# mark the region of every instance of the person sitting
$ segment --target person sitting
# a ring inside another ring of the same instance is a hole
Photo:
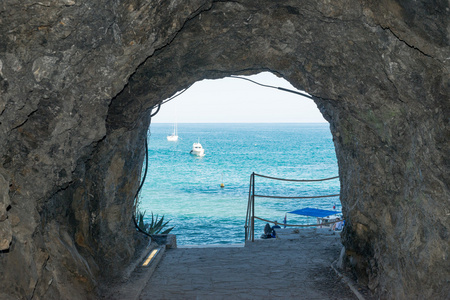
[[[271,228],[269,223],[266,223],[265,227],[264,228],[264,234],[261,235],[262,240],[263,239],[272,238],[273,236],[273,229]]]
[[[275,221],[275,225],[271,227],[273,228],[271,229],[280,228],[281,228],[278,224],[276,220]]]
[[[275,225],[272,226],[272,237],[275,238],[276,238],[276,233],[275,229],[281,228],[278,224],[276,220],[275,221]]]
[[[332,225],[334,226],[332,227],[333,231],[342,231],[344,224],[344,220],[340,220],[340,218],[336,218],[336,223]]]

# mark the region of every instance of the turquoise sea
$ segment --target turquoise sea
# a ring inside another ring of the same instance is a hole
[[[271,123],[261,124],[178,124],[179,142],[168,142],[166,136],[172,133],[173,125],[157,123],[150,126],[149,137],[149,167],[148,174],[140,195],[140,209],[146,212],[149,219],[151,212],[165,218],[174,229],[171,233],[177,234],[177,245],[214,244],[232,244],[244,242],[244,227],[248,198],[250,176],[252,172],[269,176],[292,179],[318,179],[338,176],[338,169],[334,146],[328,123],[306,124],[302,123],[288,124]],[[338,194],[340,187],[339,179],[312,183],[295,183],[256,178],[256,194],[288,196],[310,196]],[[287,212],[306,207],[330,209],[335,205],[337,210],[341,209],[338,197],[317,199],[278,199],[256,198],[255,215],[266,219],[282,221]],[[287,213],[287,224],[298,224],[315,223],[315,219]],[[193,143],[199,141],[207,154],[201,158],[189,155]],[[255,236],[262,234],[265,222],[257,221]],[[223,181],[225,188],[219,187]]]

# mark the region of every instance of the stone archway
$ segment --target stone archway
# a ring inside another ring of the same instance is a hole
[[[342,203],[348,226],[343,238],[348,262],[360,280],[382,296],[398,298],[444,296],[448,294],[448,214],[449,184],[448,65],[448,3],[437,2],[433,8],[423,3],[406,4],[388,0],[377,3],[361,3],[357,1],[287,1],[219,2],[195,0],[180,4],[175,1],[145,2],[133,0],[120,2],[104,0],[91,5],[88,1],[26,5],[7,1],[0,9],[2,19],[0,37],[8,42],[0,47],[0,77],[2,96],[0,104],[0,158],[0,182],[1,280],[9,286],[2,292],[10,295],[58,298],[70,295],[93,298],[98,281],[120,270],[133,256],[139,240],[135,238],[131,215],[143,158],[143,140],[150,121],[150,111],[163,99],[198,80],[223,77],[233,74],[251,74],[268,70],[283,77],[296,87],[311,94],[331,126],[340,167]]]

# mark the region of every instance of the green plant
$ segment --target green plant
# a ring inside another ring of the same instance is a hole
[[[140,229],[148,233],[149,234],[167,234],[175,227],[172,227],[168,228],[163,231],[162,230],[167,227],[168,221],[164,223],[164,216],[162,216],[158,221],[158,216],[157,214],[155,218],[152,212],[151,216],[152,214],[151,223],[146,223],[144,222],[145,212],[140,212],[139,210],[138,215],[138,225]]]

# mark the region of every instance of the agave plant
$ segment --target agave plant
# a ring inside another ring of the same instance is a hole
[[[164,216],[162,216],[158,221],[158,216],[157,214],[155,218],[152,212],[151,216],[152,214],[151,223],[145,223],[144,221],[145,211],[143,212],[138,212],[138,224],[139,228],[151,235],[152,234],[167,234],[175,227],[172,227],[168,228],[163,231],[162,230],[167,227],[168,221],[164,223]]]

